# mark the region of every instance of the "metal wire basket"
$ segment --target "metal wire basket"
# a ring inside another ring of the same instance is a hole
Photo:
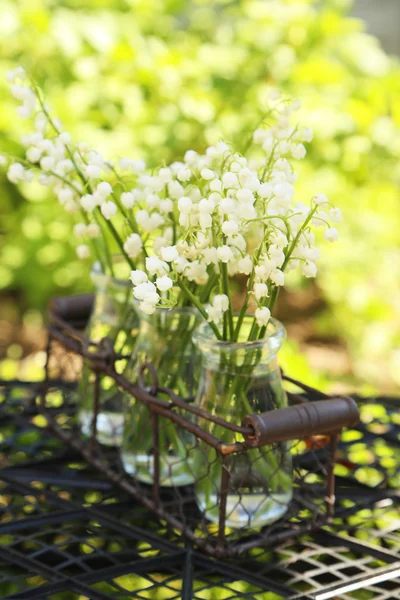
[[[233,556],[249,550],[275,544],[319,528],[333,518],[335,501],[334,486],[335,451],[341,428],[355,424],[359,418],[356,401],[348,397],[332,398],[285,375],[282,380],[293,389],[287,391],[289,407],[261,414],[249,414],[242,423],[233,423],[200,409],[158,384],[156,372],[150,364],[142,366],[152,377],[151,388],[144,386],[143,381],[133,383],[116,371],[115,362],[125,357],[115,353],[111,341],[105,338],[95,345],[80,332],[91,307],[91,297],[86,295],[57,301],[51,305],[47,354],[46,375],[47,384],[43,385],[41,408],[54,432],[65,442],[81,453],[86,460],[116,485],[156,514],[165,527],[179,532],[196,546],[213,556]],[[283,442],[290,444],[293,463],[293,497],[284,516],[279,520],[260,529],[233,529],[227,525],[227,501],[233,475],[229,469],[229,457],[236,453],[250,453],[253,448],[271,448]],[[153,484],[146,485],[128,476],[122,469],[117,449],[111,450],[100,445],[97,440],[97,428],[100,382],[102,377],[108,377],[116,387],[142,404],[148,412],[148,419],[151,424]],[[195,448],[213,452],[213,461],[221,462],[218,504],[218,523],[210,522],[196,504],[193,485],[163,487],[160,477],[160,430],[172,424],[191,435],[191,446],[188,453]],[[94,374],[93,407],[90,435],[82,436],[74,420],[58,422],[50,415],[49,408],[54,400],[52,387],[57,380],[78,381],[82,361],[87,361]],[[206,428],[200,425],[205,422],[215,423],[231,434],[232,442],[215,438]]]

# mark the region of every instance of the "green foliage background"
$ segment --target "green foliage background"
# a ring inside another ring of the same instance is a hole
[[[316,132],[300,174],[299,198],[306,199],[316,192],[325,191],[344,213],[340,244],[324,251],[318,283],[329,308],[317,314],[311,327],[316,337],[338,338],[351,355],[351,383],[366,382],[370,388],[393,389],[400,383],[400,287],[399,190],[400,168],[400,66],[385,54],[375,39],[364,32],[364,24],[348,16],[351,3],[345,0],[219,0],[2,0],[0,27],[0,152],[22,153],[18,141],[23,131],[5,81],[6,70],[20,64],[33,73],[43,88],[53,109],[76,140],[85,140],[111,158],[143,154],[151,165],[177,158],[189,147],[199,150],[223,137],[240,140],[258,121],[264,108],[268,86],[276,85],[303,101],[299,119]],[[70,226],[54,199],[42,188],[17,189],[4,179],[0,179],[1,209],[0,289],[14,291],[22,308],[33,307],[43,310],[49,296],[87,289],[87,266],[76,260],[70,240]],[[294,375],[308,374],[306,363],[292,344],[288,344],[285,359]]]

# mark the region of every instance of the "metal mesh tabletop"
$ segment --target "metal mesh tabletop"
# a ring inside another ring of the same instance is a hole
[[[361,425],[344,433],[339,448],[336,485],[337,506],[335,521],[318,532],[272,548],[255,548],[234,559],[212,559],[195,550],[171,527],[121,492],[48,431],[45,420],[35,406],[39,385],[14,382],[1,385],[0,391],[0,598],[53,600],[166,599],[224,600],[235,599],[279,600],[285,598],[324,600],[330,599],[388,600],[400,598],[400,470],[400,402],[388,399],[372,399],[363,402]],[[74,408],[69,401],[69,386],[59,386],[54,393],[53,417],[62,425],[68,424]],[[114,450],[106,450],[109,460],[119,460]]]

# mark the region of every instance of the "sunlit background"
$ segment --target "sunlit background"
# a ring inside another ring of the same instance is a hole
[[[290,292],[282,295],[278,315],[288,327],[289,340],[281,358],[289,373],[330,391],[355,390],[362,394],[391,393],[400,385],[400,128],[400,67],[393,55],[400,52],[400,3],[396,0],[358,0],[354,8],[349,0],[220,0],[2,0],[0,26],[0,151],[23,155],[19,140],[23,131],[5,82],[5,71],[22,63],[39,80],[53,108],[75,139],[89,142],[110,158],[143,155],[151,165],[179,157],[189,147],[199,151],[222,137],[239,140],[246,129],[256,124],[265,104],[266,90],[271,83],[302,100],[301,122],[314,128],[315,136],[301,170],[298,199],[306,199],[319,190],[327,193],[344,214],[340,243],[325,250],[316,284],[295,282]],[[70,241],[70,224],[56,201],[42,187],[14,187],[0,174],[1,211],[0,250],[0,377],[30,379],[42,377],[45,310],[49,297],[88,290],[87,264],[78,261]],[[382,44],[366,30],[380,36]]]

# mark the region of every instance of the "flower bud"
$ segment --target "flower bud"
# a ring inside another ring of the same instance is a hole
[[[100,208],[101,211],[104,217],[108,220],[115,216],[117,212],[117,207],[115,203],[111,201],[110,201],[103,203]]]

